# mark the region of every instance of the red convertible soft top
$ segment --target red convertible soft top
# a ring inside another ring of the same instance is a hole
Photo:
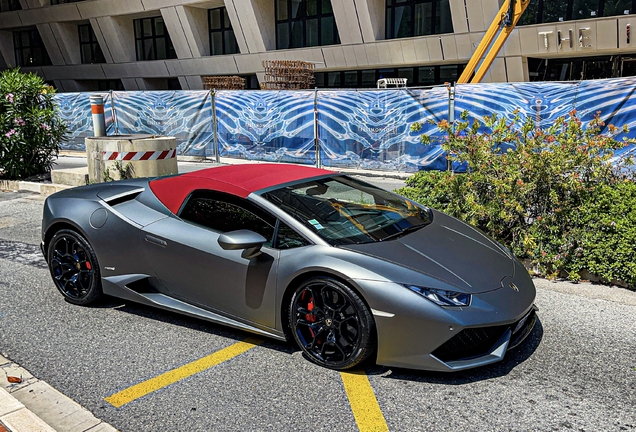
[[[195,190],[211,190],[223,192],[246,198],[252,192],[286,183],[324,175],[332,175],[336,172],[311,167],[287,164],[265,163],[261,164],[252,164],[232,165],[210,168],[170,177],[162,178],[150,181],[150,188],[160,201],[172,212],[177,214],[184,200]]]

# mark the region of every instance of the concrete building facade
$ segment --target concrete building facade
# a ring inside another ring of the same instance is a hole
[[[378,77],[407,77],[411,86],[437,84],[457,79],[504,0],[83,0],[0,0],[0,69],[18,65],[25,71],[35,71],[61,91],[202,89],[202,75],[236,75],[247,77],[247,88],[256,88],[263,77],[262,60],[283,59],[315,62],[317,87],[374,87]],[[636,75],[636,40],[630,29],[636,25],[636,0],[532,0],[520,26],[515,29],[485,78],[484,82],[508,82],[538,80],[571,80]]]

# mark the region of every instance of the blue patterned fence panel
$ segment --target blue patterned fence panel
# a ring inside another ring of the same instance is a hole
[[[92,117],[91,106],[89,98],[92,95],[100,95],[104,98],[105,112],[106,131],[108,135],[114,134],[114,126],[112,114],[112,102],[109,93],[89,92],[91,93],[59,93],[54,95],[54,99],[58,105],[58,110],[62,118],[67,124],[69,128],[69,132],[67,135],[68,141],[62,143],[61,148],[64,150],[74,150],[83,151],[85,148],[84,138],[94,135]]]
[[[625,125],[630,129],[626,136],[630,138],[636,138],[636,77],[593,81],[584,81],[579,84],[579,92],[575,104],[582,122],[589,122],[598,111],[607,128],[611,124],[618,127]],[[631,145],[615,153],[615,159],[631,154],[636,156],[636,146]]]
[[[314,101],[317,103],[317,132],[322,163],[327,166],[412,172],[422,169],[446,170],[446,157],[440,145],[445,138],[435,124],[448,117],[448,91],[444,86],[429,89],[285,91],[219,91],[215,96],[218,125],[218,141],[221,155],[254,160],[315,163]],[[84,150],[84,137],[93,135],[89,95],[100,94],[105,98],[105,115],[108,135],[144,133],[177,137],[179,155],[215,156],[212,117],[212,97],[209,91],[152,91],[154,92],[64,93],[55,95],[61,116],[69,125],[69,140],[61,146],[67,150]],[[630,127],[628,137],[636,139],[636,77],[571,83],[522,83],[468,84],[456,86],[455,117],[467,109],[470,120],[494,114],[504,116],[510,121],[517,111],[522,119],[531,116],[539,127],[547,128],[558,118],[577,108],[580,119],[587,124],[598,111],[606,124]],[[419,139],[423,133],[431,138],[431,144],[423,145]],[[636,146],[630,146],[616,154],[636,153]],[[422,129],[413,133],[410,126],[420,122]]]
[[[436,126],[429,124],[428,120],[439,121],[448,114],[448,100],[445,88],[434,88],[429,90],[420,90],[318,91],[318,131],[321,148],[321,158],[324,165],[336,167],[355,167],[367,169],[406,171],[415,171],[419,169],[445,169],[446,165],[443,153],[438,144],[422,145],[419,137],[423,132],[429,135],[439,133]],[[422,123],[422,131],[413,134],[409,127],[416,122]]]
[[[209,156],[214,155],[211,96],[209,91],[142,91],[138,92],[113,92],[117,125],[119,134],[127,134],[142,133],[176,137],[178,153],[182,155],[195,156]]]
[[[630,128],[630,133],[624,136],[636,139],[636,98],[634,94],[636,87],[636,77],[627,78],[560,83],[547,82],[496,84],[458,85],[456,89],[456,115],[467,109],[470,114],[470,119],[482,119],[487,115],[495,115],[503,116],[510,120],[514,117],[514,112],[518,110],[522,123],[529,115],[533,118],[537,127],[544,129],[550,127],[558,117],[567,116],[574,108],[585,127],[598,112],[607,125],[612,124],[619,126],[626,125]],[[616,152],[617,156],[634,152],[634,145]]]
[[[468,110],[471,118],[482,120],[486,116],[498,115],[512,120],[515,111],[519,111],[522,122],[528,116],[532,116],[537,126],[542,128],[548,127],[559,117],[565,115],[573,109],[578,93],[578,85],[574,83],[558,83],[545,82],[541,83],[510,83],[488,84],[465,84],[456,86],[456,117],[464,110]]]
[[[215,98],[218,122],[218,137],[220,154],[224,156],[254,160],[260,160],[284,162],[315,163],[314,118],[314,91],[217,91]]]

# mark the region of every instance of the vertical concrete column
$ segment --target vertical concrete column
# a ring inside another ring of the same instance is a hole
[[[128,91],[144,90],[146,88],[140,89],[136,79],[134,78],[121,78],[121,80],[125,90]]]
[[[165,25],[175,50],[176,54],[179,59],[188,59],[193,58],[193,54],[185,34],[183,26],[184,24],[181,20],[179,15],[178,15],[175,7],[168,7],[160,9]]]
[[[46,50],[48,54],[53,65],[65,65],[66,63],[61,49],[53,32],[51,24],[45,23],[47,24],[37,24],[36,26]]]
[[[483,83],[505,82],[507,81],[506,66],[505,61],[502,57],[497,57],[493,62],[490,68],[482,80]]]
[[[178,77],[182,90],[203,90],[203,84],[201,76],[180,76]]]
[[[117,63],[136,62],[135,40],[134,36],[133,19],[125,16],[119,17],[101,17],[96,19],[97,26],[92,25],[97,34],[99,30],[100,36],[97,38],[103,38],[106,48],[102,46],[102,50],[107,57],[107,61]]]
[[[356,5],[354,0],[332,0],[331,2],[337,27],[340,38],[342,44],[359,44],[363,42],[362,30],[358,16]]]
[[[15,56],[13,40],[13,35],[11,31],[6,31],[2,30],[4,31],[0,31],[0,68],[6,68],[10,66],[15,66],[16,62],[15,60]]]
[[[449,3],[450,7],[453,26],[454,33],[466,33],[470,31],[468,26],[468,22],[466,8],[467,1],[471,1],[475,2],[475,0],[450,0]]]
[[[487,29],[497,14],[501,6],[498,0],[464,0],[468,18],[468,25],[470,32],[481,32]],[[452,10],[453,14],[456,11]]]
[[[94,32],[97,40],[107,63],[113,63],[113,58],[110,52],[105,38],[101,27],[98,20],[92,17],[89,21]]]
[[[506,64],[507,82],[525,82],[529,81],[529,73],[527,59],[526,57],[518,56],[513,57],[508,57],[504,59]]]
[[[234,31],[237,36],[237,40],[242,53],[260,53],[276,49],[275,20],[275,11],[274,2],[270,0],[224,0],[232,26]],[[248,51],[243,51],[241,39],[243,39]]]
[[[364,42],[372,42],[385,39],[385,14],[386,16],[385,0],[354,0],[354,5],[363,39]]]
[[[81,64],[81,57],[79,40],[78,27],[75,23],[51,23],[50,25],[51,31],[59,48],[65,64],[69,65],[74,64]]]
[[[183,29],[183,31],[193,57],[196,58],[210,55],[208,20],[208,10],[204,9],[184,6],[176,6],[175,10]]]

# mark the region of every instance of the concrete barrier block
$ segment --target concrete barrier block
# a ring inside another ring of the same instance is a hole
[[[52,183],[73,186],[80,186],[85,185],[89,183],[88,167],[79,167],[81,168],[76,168],[53,170],[51,172],[51,177]]]

